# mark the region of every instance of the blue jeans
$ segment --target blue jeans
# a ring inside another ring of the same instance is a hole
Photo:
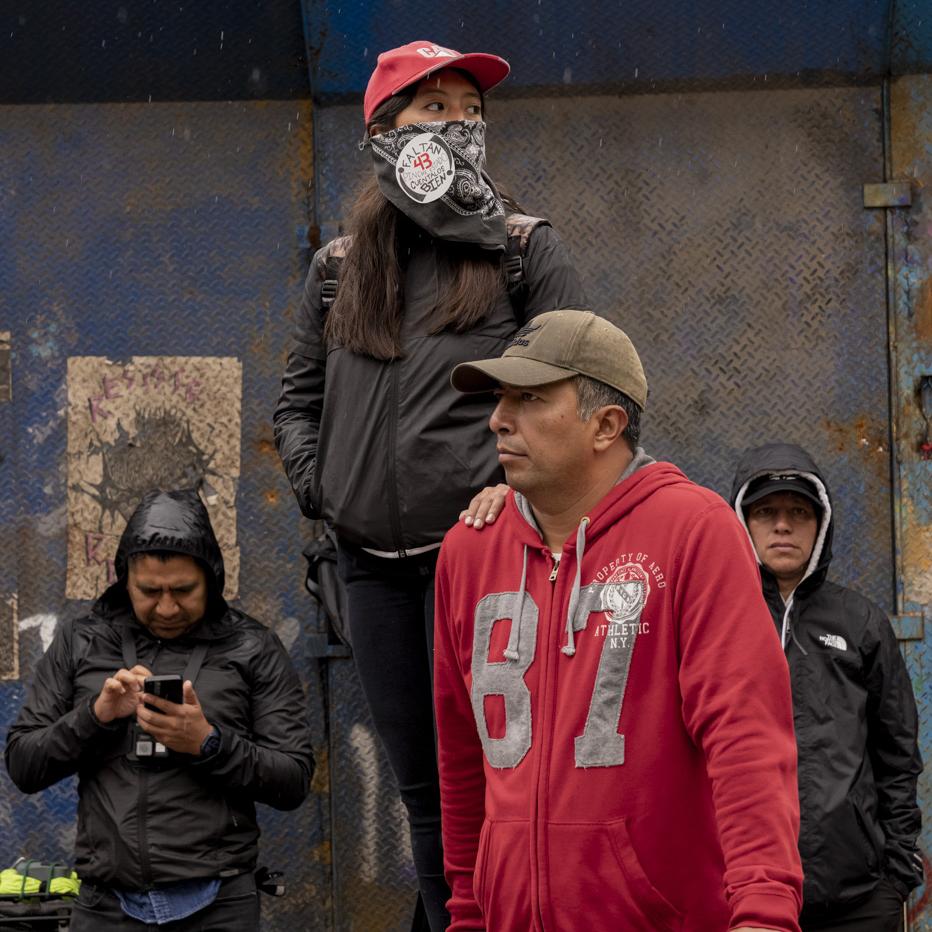
[[[99,886],[87,881],[82,882],[80,893],[72,909],[70,932],[259,932],[259,896],[252,873],[247,873],[223,879],[216,899],[205,908],[184,919],[160,925],[144,923],[132,918],[124,913],[116,896],[107,887]]]

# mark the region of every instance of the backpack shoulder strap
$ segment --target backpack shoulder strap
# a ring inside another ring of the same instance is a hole
[[[341,236],[331,241],[324,249],[322,256],[324,268],[324,275],[320,285],[321,305],[324,312],[328,312],[336,297],[341,266],[351,243],[351,236]]]
[[[506,228],[507,238],[504,264],[506,279],[506,287],[518,325],[524,323],[524,311],[528,293],[525,271],[525,258],[530,238],[534,230],[541,225],[551,225],[547,219],[514,213],[506,215]]]

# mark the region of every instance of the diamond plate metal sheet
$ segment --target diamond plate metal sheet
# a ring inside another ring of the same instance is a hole
[[[4,534],[0,538],[0,601],[17,595],[19,679],[0,679],[0,733],[5,734],[23,699],[25,687],[59,620],[83,612],[88,604],[65,600],[67,362],[78,355],[127,361],[133,356],[205,356],[240,359],[243,365],[239,479],[235,504],[241,560],[240,606],[278,631],[306,684],[320,766],[309,800],[295,813],[279,813],[261,807],[261,861],[286,872],[289,891],[285,900],[264,899],[265,930],[328,929],[331,880],[327,763],[322,672],[304,648],[307,636],[318,631],[299,569],[302,530],[271,439],[270,415],[278,393],[282,358],[309,257],[304,240],[311,161],[310,107],[303,103],[204,103],[0,108],[0,331],[12,332],[13,402],[0,404],[3,443],[0,474],[8,493],[0,498]],[[71,858],[75,801],[72,780],[28,798],[15,790],[4,770],[0,772],[0,833],[5,857]]]
[[[335,932],[406,932],[410,929],[416,897],[416,877],[412,861],[406,814],[399,797],[395,780],[371,721],[353,661],[341,660],[330,663],[330,734],[333,814],[334,898]]]

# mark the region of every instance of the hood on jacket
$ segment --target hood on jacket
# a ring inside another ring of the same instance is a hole
[[[730,502],[753,544],[746,520],[743,500],[751,483],[758,478],[773,473],[796,476],[805,479],[815,488],[822,506],[818,529],[811,556],[802,579],[788,602],[784,619],[783,644],[786,639],[786,622],[792,600],[796,593],[804,594],[817,588],[825,579],[831,559],[831,548],[834,524],[834,518],[830,494],[824,477],[810,454],[798,445],[786,443],[771,443],[746,450],[739,461],[732,486]],[[777,588],[776,579],[758,557],[765,588]]]
[[[582,517],[578,526],[574,545],[568,550],[575,554],[575,576],[567,608],[566,627],[566,642],[560,650],[569,657],[575,654],[575,633],[585,627],[589,611],[578,612],[580,601],[582,564],[587,546],[598,539],[622,517],[661,488],[681,482],[692,485],[685,475],[676,467],[669,463],[658,463],[644,451],[642,447],[638,447],[631,462],[619,478],[615,486],[589,514]],[[512,618],[520,618],[525,598],[529,549],[541,548],[542,538],[529,501],[520,493],[514,492],[513,503],[522,520],[518,526],[518,538],[523,547],[522,573],[512,614]],[[508,644],[503,653],[507,661],[520,660],[520,624],[513,624]],[[605,605],[607,611],[613,606]]]
[[[129,603],[126,587],[130,556],[137,554],[158,551],[175,553],[195,559],[205,571],[209,596],[206,615],[213,615],[227,607],[222,597],[225,576],[222,554],[212,528],[206,507],[194,489],[169,491],[152,490],[145,495],[131,516],[120,540],[115,559],[116,582],[107,589],[97,602],[100,607],[111,611],[126,607]]]

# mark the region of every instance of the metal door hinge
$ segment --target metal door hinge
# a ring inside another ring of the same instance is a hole
[[[912,640],[924,640],[924,630],[925,610],[911,612],[904,612],[891,616],[890,621],[897,639],[901,641]]]
[[[863,185],[863,207],[868,208],[893,208],[910,207],[912,203],[912,190],[910,181],[896,181],[883,183],[869,183]]]

